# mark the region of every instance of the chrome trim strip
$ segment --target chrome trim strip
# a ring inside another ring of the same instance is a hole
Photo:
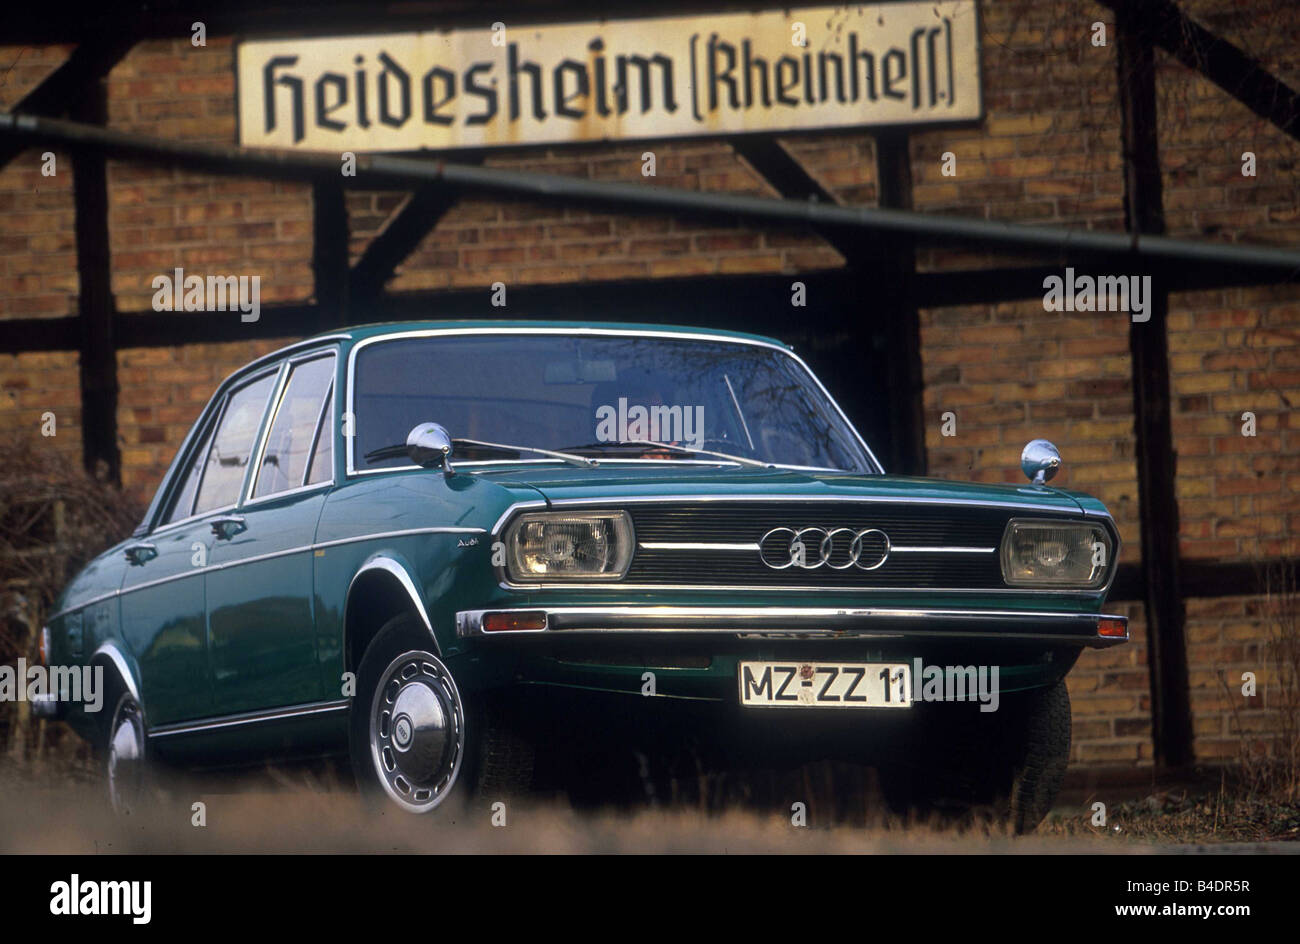
[[[277,500],[298,495],[304,495],[316,491],[332,488],[334,483],[330,481],[304,485],[284,490],[259,497],[246,500],[238,509],[242,510],[256,508],[261,505]]]
[[[330,485],[336,480],[335,464],[333,460],[333,434],[332,423],[329,429],[325,428],[326,417],[331,413],[334,397],[335,384],[334,379],[337,375],[337,362],[334,371],[324,397],[313,428],[313,433],[307,454],[307,461],[304,467],[302,483],[303,488],[315,483],[307,482],[316,459],[322,433],[328,435],[331,449],[330,474]]]
[[[530,508],[560,508],[574,506],[601,506],[613,509],[640,504],[670,504],[678,502],[725,503],[732,502],[803,503],[831,502],[905,505],[910,504],[961,507],[988,507],[1047,512],[1063,517],[1082,513],[1077,504],[1071,501],[1072,509],[1025,503],[953,498],[815,495],[790,496],[751,494],[695,494],[680,496],[630,496],[520,501],[509,506],[496,521],[490,533],[495,537],[501,535],[506,522],[517,513]],[[652,591],[678,590],[764,592],[817,592],[962,594],[991,593],[1021,595],[1105,593],[1111,584],[1091,590],[1071,590],[1067,588],[1015,588],[1002,586],[976,588],[888,587],[768,586],[701,584],[513,583],[501,575],[498,585],[506,591],[526,591],[556,589],[590,589]],[[996,553],[997,548],[968,548],[946,547],[941,550],[946,553]],[[939,549],[907,547],[904,552],[934,552]]]
[[[426,527],[384,532],[379,532],[315,543],[309,547],[314,550],[368,540],[375,540],[424,534],[486,534],[485,529],[473,527]]]
[[[692,551],[706,551],[756,552],[760,550],[758,543],[720,543],[664,542],[643,542],[638,544],[639,548],[649,550]]]
[[[757,494],[728,495],[723,494],[690,494],[643,496],[557,499],[552,502],[554,506],[599,504],[617,507],[625,504],[693,502],[758,502],[781,503],[825,502],[893,504],[902,505],[920,504],[946,506],[973,506],[1051,512],[1060,515],[1082,516],[1078,506],[1064,508],[1053,505],[1044,505],[1007,501],[972,499],[951,499],[907,496],[851,495],[805,495]]]
[[[102,655],[112,661],[129,692],[144,712],[144,706],[136,683],[125,657],[118,646],[114,641],[110,640],[101,644],[93,654],[88,664],[93,664],[94,660]]]
[[[582,633],[640,633],[651,632],[731,634],[748,633],[801,636],[815,631],[829,636],[858,635],[904,635],[856,624],[879,620],[921,621],[931,623],[1003,622],[1034,625],[1089,626],[1091,631],[1067,634],[999,632],[984,634],[987,638],[1061,640],[1085,642],[1091,645],[1106,645],[1125,641],[1127,637],[1098,637],[1097,626],[1102,619],[1124,619],[1106,614],[1045,611],[883,607],[855,608],[814,607],[632,606],[603,607],[569,606],[547,607],[523,607],[460,611],[455,618],[459,637],[521,635],[542,632],[557,634]],[[548,628],[544,630],[482,632],[482,621],[488,613],[544,612]],[[954,635],[941,629],[907,629],[905,635]],[[955,634],[968,638],[972,633],[961,631]],[[566,619],[575,625],[563,629]],[[797,625],[813,621],[816,626]]]
[[[385,571],[396,578],[408,595],[427,631],[433,644],[435,653],[440,656],[441,652],[431,622],[416,586],[406,569],[390,557],[380,556],[368,561],[356,572],[350,582],[345,596],[344,615],[345,635],[346,633],[346,615],[349,610],[351,593],[357,581],[363,574],[377,570]],[[347,650],[347,638],[343,642],[345,653]]]
[[[113,590],[91,598],[85,601],[55,612],[46,617],[47,624],[66,616],[101,602],[119,597],[120,590]]]
[[[733,495],[715,494],[615,496],[596,498],[571,498],[554,500],[530,499],[512,504],[499,517],[491,529],[492,535],[499,535],[506,521],[517,511],[529,508],[543,508],[576,505],[604,505],[614,509],[631,504],[690,502],[715,503],[740,502],[800,503],[805,502],[888,503],[903,505],[918,504],[949,506],[973,506],[1049,512],[1060,515],[1070,515],[1070,509],[1033,504],[966,499],[951,499],[873,496],[805,495],[788,496],[750,493]],[[1076,514],[1079,510],[1077,504],[1072,507]]]
[[[289,376],[292,371],[291,361],[285,361],[280,366],[270,400],[269,408],[265,408],[262,424],[259,429],[249,461],[249,470],[246,472],[244,486],[241,492],[240,504],[245,504],[251,500],[255,484],[260,474],[270,431],[282,404],[284,394],[287,389]]]
[[[996,553],[998,548],[994,547],[933,546],[891,546],[890,553],[929,553],[962,554]]]
[[[236,510],[239,506],[235,504],[230,504],[179,520],[162,525],[150,531],[144,536],[152,538],[187,525],[192,525],[202,521],[207,518],[213,517]]]
[[[879,587],[844,586],[804,586],[788,585],[772,586],[701,584],[686,584],[562,583],[558,582],[515,584],[502,580],[497,584],[501,589],[509,591],[561,590],[706,591],[771,592],[812,592],[888,594],[916,593],[934,596],[972,594],[997,595],[1042,595],[1077,596],[1081,594],[1089,596],[1102,595],[1104,588],[1085,590],[1062,588],[1027,589],[1003,586],[975,588],[920,587],[895,586]]]
[[[688,331],[620,329],[616,327],[503,327],[479,326],[471,328],[451,328],[417,329],[365,338],[353,345],[348,353],[345,400],[346,412],[355,418],[354,398],[355,361],[359,351],[370,344],[402,339],[442,336],[485,335],[517,335],[521,334],[649,337],[698,340],[749,345],[778,351],[791,357],[813,381],[838,414],[876,469],[875,474],[885,474],[883,465],[839,405],[808,365],[788,346],[772,341]],[[345,474],[349,476],[377,474],[397,470],[393,469],[357,470],[354,463],[354,435],[346,437]]]
[[[312,703],[280,709],[270,709],[225,716],[206,721],[173,724],[162,726],[147,733],[150,738],[199,733],[256,723],[322,714],[349,709],[351,702],[350,698],[336,701]]]
[[[103,594],[54,613],[46,619],[50,621],[78,611],[99,602],[170,582],[274,558],[369,540],[378,540],[424,534],[486,534],[485,529],[468,527],[431,527],[372,533],[300,546],[192,569]]]
[[[738,543],[642,542],[637,547],[648,550],[753,552],[761,549],[757,543]],[[890,553],[995,553],[998,549],[994,547],[921,546],[891,546]]]
[[[222,383],[223,385],[244,372],[254,370],[260,365],[294,354],[300,350],[339,341],[347,341],[352,339],[352,334],[345,332],[337,332],[332,334],[318,336],[298,341],[256,359],[228,376]]]

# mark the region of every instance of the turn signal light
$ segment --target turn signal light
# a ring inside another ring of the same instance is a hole
[[[488,613],[483,616],[481,626],[483,632],[503,632],[539,631],[547,629],[547,615],[545,611],[509,611]]]
[[[1109,616],[1099,619],[1097,632],[1099,636],[1113,638],[1126,638],[1128,634],[1126,617],[1113,617]]]

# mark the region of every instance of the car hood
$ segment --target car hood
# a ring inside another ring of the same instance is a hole
[[[477,475],[508,487],[526,486],[537,490],[550,502],[580,499],[608,499],[612,505],[625,498],[656,496],[661,498],[715,496],[722,499],[759,496],[779,500],[818,499],[873,499],[881,501],[955,503],[1032,506],[1071,515],[1081,513],[1082,507],[1070,494],[1051,487],[980,484],[911,476],[808,472],[789,470],[687,465],[668,461],[633,465],[612,463],[590,468],[543,466],[536,465],[476,471]]]

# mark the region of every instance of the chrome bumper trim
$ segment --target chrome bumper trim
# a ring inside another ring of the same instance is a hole
[[[1126,616],[1041,611],[879,607],[849,608],[808,607],[625,606],[543,606],[461,611],[456,614],[457,635],[461,638],[580,633],[706,633],[739,635],[907,638],[935,637],[1050,641],[1103,647],[1125,642],[1129,636],[1099,636],[1098,625],[1102,619],[1123,621],[1127,630]],[[545,629],[483,632],[483,619],[490,613],[545,613]]]

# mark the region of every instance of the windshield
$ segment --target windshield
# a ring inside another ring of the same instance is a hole
[[[556,450],[601,458],[676,461],[709,458],[693,450],[706,450],[793,467],[864,472],[877,471],[856,436],[811,375],[790,354],[769,347],[707,339],[547,334],[487,334],[401,338],[368,344],[357,350],[352,407],[355,421],[353,463],[360,470],[410,465],[404,456],[364,459],[367,454],[403,442],[411,428],[424,421],[440,423],[456,438]],[[464,462],[515,458],[502,450],[458,444],[455,455]],[[519,458],[535,460],[545,457],[520,453]],[[663,443],[673,448],[656,448],[646,443]]]

